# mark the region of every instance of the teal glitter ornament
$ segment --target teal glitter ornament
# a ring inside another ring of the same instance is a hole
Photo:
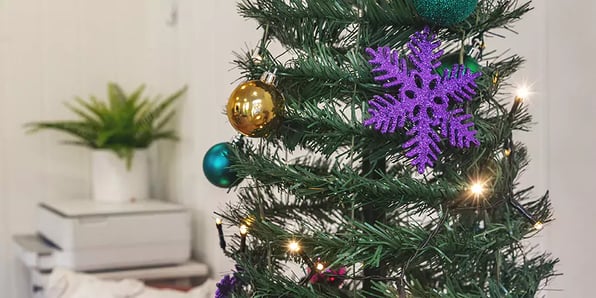
[[[415,8],[419,15],[428,21],[436,25],[445,26],[450,26],[462,22],[469,16],[470,16],[477,6],[478,0],[413,0]]]
[[[224,188],[232,187],[240,183],[243,179],[237,176],[236,172],[231,169],[232,163],[230,156],[232,153],[232,144],[225,142],[219,143],[210,148],[205,155],[203,161],[203,170],[206,177],[213,185]]]
[[[447,55],[441,59],[441,65],[435,69],[436,73],[443,76],[446,69],[450,72],[453,67],[453,65],[460,64],[459,57],[460,57],[459,53],[455,53]],[[473,58],[469,55],[464,55],[463,64],[470,73],[475,73],[480,72],[481,68],[480,64]]]

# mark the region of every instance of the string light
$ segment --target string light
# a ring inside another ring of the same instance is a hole
[[[516,92],[515,98],[511,109],[509,117],[511,123],[513,120],[513,118],[517,111],[524,101],[526,101],[531,94],[531,89],[524,84],[519,86]]]
[[[474,182],[470,187],[469,190],[472,195],[477,198],[483,195],[485,191],[484,183],[477,181],[478,182]]]
[[[324,264],[320,262],[317,262],[315,266],[316,269],[320,272],[324,270],[325,268]]]
[[[515,99],[517,101],[523,101],[527,99],[531,93],[530,89],[525,85],[523,85],[517,88]]]
[[[244,224],[240,226],[240,231],[241,239],[240,248],[240,252],[245,252],[246,248],[246,240],[248,232],[248,227]]]
[[[220,218],[216,218],[215,223],[216,221],[216,227],[218,231],[219,241],[220,248],[225,252],[226,244],[222,226],[222,219]]]
[[[303,251],[299,242],[295,240],[290,240],[287,245],[287,248],[290,253],[299,255],[308,266],[310,269],[312,275],[316,271],[319,266],[320,265],[315,265],[311,259],[307,256],[305,251]],[[311,278],[309,276],[309,278],[307,280]]]
[[[509,204],[513,207],[522,215],[533,225],[536,230],[538,230],[542,229],[543,225],[543,223],[534,219],[534,218],[526,208],[525,208],[518,202],[514,199],[513,200],[513,195],[512,193],[509,199]]]
[[[287,246],[288,250],[292,253],[297,253],[299,252],[301,248],[299,243],[297,241],[293,240],[291,240],[288,244]]]
[[[498,84],[499,80],[499,73],[497,70],[493,76],[493,77],[492,81],[494,85]]]
[[[537,221],[534,225],[534,228],[538,231],[542,230],[543,228],[543,223],[541,221]]]
[[[512,150],[508,148],[504,150],[504,153],[505,157],[509,157],[510,156],[512,151],[510,151]]]
[[[509,122],[513,123],[515,115],[519,108],[522,104],[532,93],[530,89],[527,84],[522,84],[517,88],[514,102],[512,106],[511,110],[509,114]],[[513,192],[511,192],[509,199],[509,204],[513,207],[531,223],[533,223],[534,228],[537,230],[541,230],[543,227],[543,223],[535,220],[533,216],[518,202],[514,198]],[[505,144],[504,155],[508,158],[510,163],[514,163],[514,159],[511,155],[514,149],[511,135]]]
[[[248,232],[248,226],[243,224],[243,225],[240,226],[240,234],[245,236]]]

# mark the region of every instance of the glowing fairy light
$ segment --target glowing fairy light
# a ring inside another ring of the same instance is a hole
[[[240,234],[242,235],[246,235],[248,232],[248,227],[245,225],[241,225],[240,228]]]
[[[470,186],[469,190],[472,195],[477,198],[483,195],[485,191],[484,183],[480,182],[475,182]]]
[[[300,251],[301,248],[299,243],[297,241],[293,240],[289,242],[287,246],[288,250],[292,253],[296,253]]]
[[[515,92],[515,102],[519,104],[520,104],[525,101],[527,101],[529,97],[533,94],[531,87],[524,83],[518,86]]]
[[[325,268],[324,264],[320,262],[318,262],[315,267],[317,270],[318,271],[323,271]]]

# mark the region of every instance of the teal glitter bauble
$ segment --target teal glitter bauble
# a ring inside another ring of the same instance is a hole
[[[461,22],[471,15],[477,5],[478,0],[413,0],[416,10],[421,17],[434,24],[442,26],[450,26]]]
[[[232,150],[232,144],[223,142],[225,143],[219,143],[210,148],[205,155],[203,161],[203,170],[206,177],[213,185],[224,188],[233,187],[242,181],[230,167],[233,164],[229,157]]]
[[[446,69],[448,69],[450,74],[454,64],[459,64],[459,53],[454,53],[445,56],[440,60],[442,65],[435,69],[435,72],[440,75],[443,76]],[[464,61],[463,65],[467,68],[470,73],[476,73],[480,71],[481,67],[479,63],[473,58],[468,55],[464,55]]]

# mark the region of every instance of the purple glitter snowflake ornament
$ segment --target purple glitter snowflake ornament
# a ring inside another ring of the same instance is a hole
[[[469,72],[463,65],[453,65],[452,69],[446,69],[442,77],[434,72],[441,64],[440,59],[444,51],[438,49],[441,43],[427,26],[423,31],[414,33],[408,44],[411,54],[405,59],[388,47],[380,47],[376,51],[369,48],[365,51],[373,58],[368,62],[376,66],[371,72],[380,74],[375,77],[375,81],[383,83],[384,88],[398,87],[397,98],[390,94],[375,97],[369,101],[370,107],[368,111],[371,117],[363,122],[365,126],[371,126],[384,134],[396,132],[396,128],[410,127],[405,134],[411,138],[402,145],[408,158],[413,158],[412,163],[422,175],[427,167],[432,167],[442,151],[438,145],[442,137],[449,138],[450,145],[459,148],[468,148],[471,144],[480,145],[475,135],[477,131],[473,129],[473,123],[468,121],[472,116],[465,113],[462,108],[450,108],[448,104],[470,101],[476,93],[474,89],[477,87],[475,80],[482,74]],[[413,65],[414,69],[408,69],[408,61]]]

